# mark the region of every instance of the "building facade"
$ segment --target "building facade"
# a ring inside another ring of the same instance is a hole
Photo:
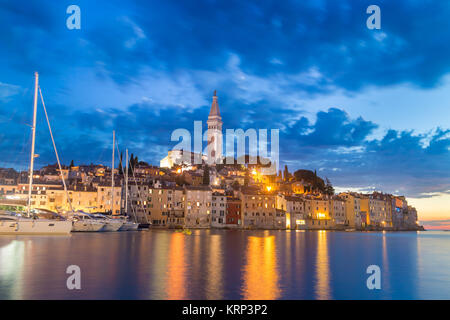
[[[224,194],[216,192],[215,192],[213,193],[212,194],[212,200],[211,205],[212,203],[211,212],[211,226],[217,228],[222,228],[226,227],[227,198]]]
[[[190,228],[206,228],[210,227],[211,223],[211,214],[212,192],[211,188],[207,187],[199,186],[186,186],[185,189],[185,227]]]

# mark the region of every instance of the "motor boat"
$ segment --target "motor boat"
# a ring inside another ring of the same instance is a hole
[[[149,229],[151,224],[149,223],[141,223],[138,225],[138,229]]]
[[[73,232],[96,232],[100,231],[104,228],[105,224],[105,222],[101,221],[100,220],[95,218],[89,214],[81,212],[77,212],[73,214],[71,218],[73,226],[72,229]]]
[[[122,219],[123,224],[119,230],[120,231],[137,231],[139,226],[139,224],[128,219],[128,217],[124,216],[120,218]]]
[[[61,219],[45,219],[34,216],[35,217],[26,217],[21,214],[9,212],[2,212],[0,215],[0,234],[28,235],[29,234],[52,234],[65,235],[70,234],[72,227],[72,222],[61,217]]]
[[[99,221],[100,221],[105,224],[104,225],[103,229],[100,231],[117,231],[121,228],[124,223],[121,219],[113,219],[109,217],[102,214],[92,214],[93,217]]]

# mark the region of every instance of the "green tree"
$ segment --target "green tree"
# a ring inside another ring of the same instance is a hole
[[[123,152],[120,152],[119,170],[119,174],[122,175],[123,175],[124,171],[123,173]]]
[[[286,165],[285,164],[284,175],[284,181],[289,181],[290,178],[290,174],[288,170],[288,166]]]
[[[301,169],[294,172],[294,177],[296,181],[303,181],[311,185],[311,191],[318,191],[324,193],[325,191],[325,184],[324,180],[317,176],[317,173],[315,169],[314,171]]]
[[[186,181],[183,175],[179,175],[175,177],[175,181],[178,186],[190,185],[186,182]]]
[[[207,165],[205,165],[203,175],[203,185],[209,185],[210,183],[210,177],[209,166]]]
[[[132,153],[129,160],[129,168],[134,165],[134,157],[133,153]]]
[[[334,189],[329,179],[327,178],[325,178],[326,184],[325,183],[324,193],[330,195],[334,195],[335,190]]]
[[[247,168],[245,172],[244,181],[244,185],[246,188],[249,184],[249,169]]]
[[[75,167],[74,166],[74,160],[71,160],[70,167],[71,168]]]
[[[234,181],[231,186],[233,189],[234,190],[239,190],[240,186],[239,182],[238,181]]]

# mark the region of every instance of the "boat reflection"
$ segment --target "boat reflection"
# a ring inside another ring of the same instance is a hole
[[[23,299],[22,287],[23,285],[22,277],[24,264],[25,248],[25,242],[23,241],[12,240],[11,242],[4,246],[0,247],[0,296],[4,299]]]

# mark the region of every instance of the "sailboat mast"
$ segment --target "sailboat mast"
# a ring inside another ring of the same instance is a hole
[[[28,205],[27,212],[28,216],[30,216],[31,206],[32,188],[33,178],[34,167],[35,149],[35,143],[36,123],[37,107],[38,91],[38,87],[39,77],[38,72],[35,72],[35,86],[34,99],[33,114],[32,135],[32,139],[31,152],[30,161],[29,178],[28,201]]]
[[[111,213],[113,216],[114,212],[114,161],[115,155],[114,157],[115,145],[115,132],[113,129],[113,138],[112,157],[112,161],[111,176],[112,180],[111,191]]]
[[[126,160],[125,177],[125,190],[126,188],[125,197],[125,211],[127,214],[128,208],[128,149],[126,149]]]

